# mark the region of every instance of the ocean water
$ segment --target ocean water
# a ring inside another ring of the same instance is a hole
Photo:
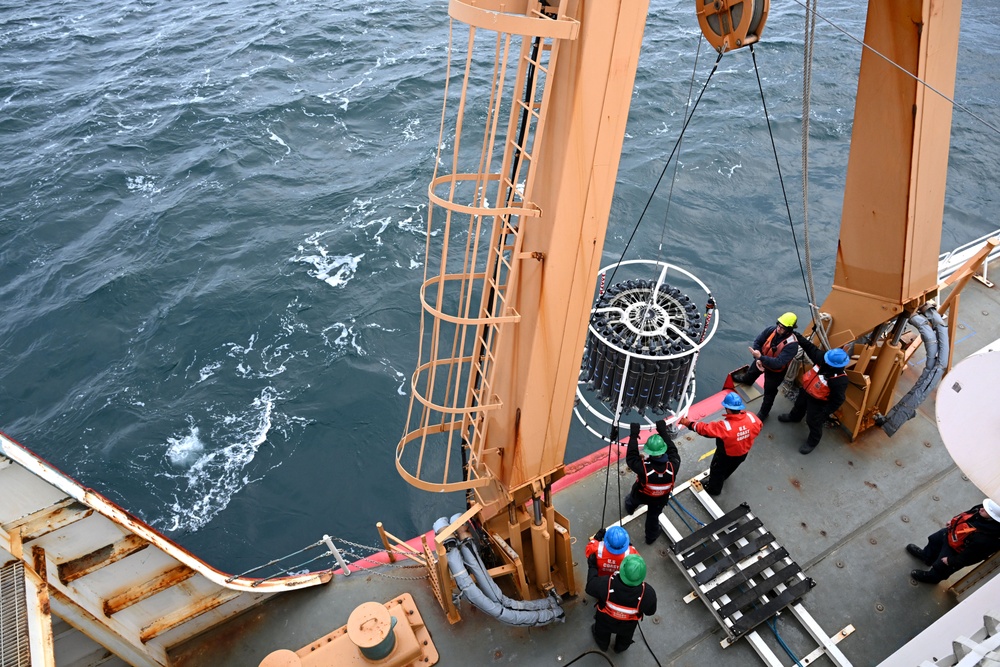
[[[446,1],[320,3],[313,0],[174,3],[42,0],[0,8],[0,270],[0,429],[221,569],[240,572],[330,534],[365,545],[377,543],[376,520],[401,537],[427,530],[431,519],[462,507],[462,496],[436,496],[411,488],[395,472],[393,454],[403,430],[416,354],[428,181],[433,170],[448,31]],[[712,288],[720,307],[720,330],[699,365],[699,395],[714,393],[726,372],[741,364],[748,339],[777,314],[806,304],[750,55],[745,49],[725,57],[685,136],[667,218],[668,175],[626,259],[660,257],[694,272]],[[689,1],[652,0],[605,253],[607,263],[618,259],[680,130],[693,72],[697,92],[715,56],[703,47],[695,70],[699,30]],[[860,46],[821,20],[817,29],[810,136],[810,221],[817,292],[826,295],[832,278]],[[796,2],[775,2],[757,57],[794,221],[801,234],[801,51],[804,10]],[[997,134],[966,113],[955,111],[943,247],[949,248],[995,229]],[[1000,7],[986,0],[966,0],[955,98],[976,114],[989,119],[1000,101],[993,36],[1000,25]],[[821,5],[822,13],[851,35],[863,34],[863,8],[837,0]],[[599,448],[601,443],[574,426],[567,454],[571,460]]]

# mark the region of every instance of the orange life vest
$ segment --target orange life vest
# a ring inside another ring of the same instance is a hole
[[[819,373],[819,365],[815,365],[804,374],[801,381],[803,389],[811,396],[820,400],[827,400],[829,396],[829,390],[828,379]],[[841,374],[831,375],[829,379],[840,377],[846,374],[842,373]]]
[[[779,357],[783,348],[788,344],[796,340],[794,335],[790,335],[779,341],[771,353],[764,355],[775,358]],[[762,346],[760,350],[762,354],[771,346],[777,332],[776,328],[769,336]],[[780,368],[776,369],[764,368],[769,372],[782,372],[786,370],[789,364],[786,364]]]
[[[969,523],[971,519],[978,515],[978,510],[972,510],[974,511],[964,512],[952,518],[948,525],[947,536],[947,540],[950,547],[957,552],[961,551],[965,542],[971,534],[975,532],[976,528]]]
[[[613,554],[605,548],[605,544],[601,540],[598,544],[595,551],[598,571],[599,575],[605,575],[610,576],[619,571],[621,562],[628,554],[639,554],[635,547],[630,545],[626,551],[621,554]]]
[[[640,490],[643,494],[652,497],[659,497],[664,496],[670,493],[674,485],[673,465],[669,463],[664,471],[660,472],[650,466],[645,459],[643,465],[645,476],[645,482],[641,485]]]
[[[628,606],[612,602],[610,598],[612,592],[611,583],[613,578],[609,578],[608,585],[608,596],[606,601],[604,607],[597,606],[600,611],[617,620],[624,621],[639,621],[642,616],[639,610],[641,606],[641,602],[645,591],[645,583],[642,584],[642,590],[638,599],[633,607]]]

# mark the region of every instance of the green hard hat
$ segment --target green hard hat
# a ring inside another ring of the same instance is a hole
[[[654,434],[648,438],[644,445],[644,453],[648,456],[653,457],[657,457],[663,454],[667,451],[667,445],[663,438],[659,434]]]
[[[646,565],[642,557],[636,554],[629,554],[622,560],[619,571],[619,576],[623,583],[630,586],[637,586],[643,582],[646,575]]]

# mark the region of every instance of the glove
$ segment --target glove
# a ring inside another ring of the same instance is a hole
[[[665,420],[661,419],[656,422],[655,425],[657,431],[662,437],[667,431],[667,426]]]
[[[633,436],[638,437],[640,433],[640,424],[634,422],[630,424],[630,435]]]
[[[617,424],[613,424],[611,428],[610,436],[610,441],[614,443],[614,442],[618,442],[620,437],[619,433],[619,429]]]
[[[606,529],[602,528],[595,533],[592,539],[599,541],[603,540],[604,537],[606,532]]]

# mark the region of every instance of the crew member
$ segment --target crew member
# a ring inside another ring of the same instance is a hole
[[[930,570],[912,569],[910,577],[919,582],[935,584],[946,579],[962,568],[973,565],[990,557],[1000,549],[1000,505],[987,497],[982,503],[952,518],[947,526],[927,537],[927,546],[921,548],[914,544],[907,544],[906,551],[923,562]]]
[[[807,440],[799,449],[800,454],[810,454],[820,442],[825,424],[830,417],[844,402],[849,381],[844,370],[850,362],[850,357],[843,349],[835,348],[825,352],[799,333],[795,333],[798,343],[815,365],[803,375],[800,389],[791,412],[778,416],[780,422],[800,422],[804,415],[810,431]]]
[[[710,475],[704,482],[705,489],[712,497],[721,494],[724,483],[746,458],[762,428],[762,421],[752,414],[745,411],[745,406],[740,396],[734,392],[730,392],[724,397],[722,404],[726,414],[719,420],[707,423],[693,422],[685,416],[679,419],[680,424],[689,428],[699,435],[716,438],[716,449],[710,465]]]
[[[656,424],[657,433],[649,437],[643,447],[643,455],[639,453],[638,440],[640,425],[632,422],[626,454],[626,463],[631,470],[636,473],[637,478],[624,502],[626,513],[631,514],[641,505],[645,504],[647,508],[645,523],[645,544],[653,544],[659,535],[659,517],[669,498],[680,466],[680,455],[663,420],[658,420]]]
[[[622,560],[629,554],[639,554],[634,546],[630,546],[630,539],[627,531],[619,525],[614,525],[606,530],[601,528],[588,543],[585,549],[585,555],[589,564],[593,563],[600,575],[611,575],[618,571]]]
[[[764,375],[763,398],[756,416],[762,421],[766,420],[785,376],[788,366],[798,352],[799,344],[793,332],[798,318],[793,312],[786,312],[779,317],[774,325],[763,330],[757,337],[749,349],[754,359],[745,372],[732,374],[733,381],[745,384],[753,384],[762,373]]]
[[[644,581],[647,566],[641,556],[629,553],[622,561],[620,570],[612,575],[600,575],[594,561],[588,561],[586,593],[597,599],[594,621],[590,629],[599,648],[604,652],[609,648],[612,633],[615,637],[614,649],[617,654],[625,651],[633,642],[632,638],[637,624],[643,616],[655,614],[657,605],[655,589]]]

